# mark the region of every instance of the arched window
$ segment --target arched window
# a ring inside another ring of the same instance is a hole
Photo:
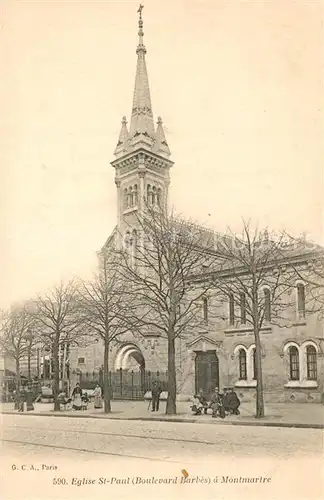
[[[289,347],[289,358],[290,376],[290,380],[294,381],[298,381],[300,377],[299,358],[299,351],[297,347],[296,346],[293,346]]]
[[[128,191],[128,207],[132,207],[133,205],[133,198],[132,187],[130,187]]]
[[[234,295],[231,293],[229,296],[229,323],[230,325],[234,325],[235,321],[234,301]]]
[[[256,355],[256,348],[253,348],[252,354],[253,366],[253,380],[256,380],[257,378],[257,372]]]
[[[271,320],[271,299],[270,290],[267,288],[265,288],[264,291],[264,318],[266,322],[270,322]]]
[[[203,297],[203,317],[205,322],[208,322],[208,301],[207,297]]]
[[[298,283],[297,286],[297,300],[298,316],[304,318],[305,316],[305,287],[302,283]]]
[[[152,201],[152,199],[151,194],[152,196],[151,190],[151,186],[149,183],[147,186],[147,204],[150,205],[151,205]]]
[[[307,380],[317,380],[317,355],[315,347],[309,344],[306,348],[306,355],[307,375]]]
[[[155,205],[157,201],[157,197],[156,188],[157,187],[153,186],[152,191],[152,205]]]
[[[240,296],[240,301],[241,319],[241,324],[246,324],[246,300],[245,293],[241,293]]]
[[[245,349],[242,349],[242,347],[239,351],[239,358],[238,356],[239,362],[239,380],[247,380],[247,364],[246,353]]]
[[[130,232],[128,231],[126,231],[124,239],[125,247],[127,250],[130,247],[131,243],[131,239]]]
[[[162,196],[161,188],[158,188],[157,191],[157,202],[158,206],[161,206]]]
[[[137,206],[138,202],[138,197],[137,184],[134,185],[133,194],[133,206]]]

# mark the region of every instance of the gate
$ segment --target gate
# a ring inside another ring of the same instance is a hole
[[[109,382],[112,392],[112,399],[119,400],[143,400],[145,393],[151,390],[153,381],[158,381],[163,391],[167,391],[167,372],[154,371],[154,372],[142,370],[137,371],[123,370],[121,369],[116,371],[109,371]],[[99,372],[83,373],[80,374],[80,387],[83,389],[94,389],[97,383],[103,388],[103,372],[101,369]]]

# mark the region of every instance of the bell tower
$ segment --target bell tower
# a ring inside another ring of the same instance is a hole
[[[169,158],[171,154],[165,136],[161,117],[158,117],[156,127],[154,123],[147,70],[145,57],[146,51],[143,41],[144,35],[142,13],[143,6],[140,5],[139,10],[138,29],[137,64],[131,116],[129,129],[125,115],[122,120],[121,129],[114,154],[116,158],[111,164],[115,171],[115,182],[117,190],[117,235],[117,244],[120,245],[120,238],[132,229],[136,230],[136,222],[143,212],[146,203],[153,205],[162,203],[166,205],[168,200],[169,172],[173,163]]]

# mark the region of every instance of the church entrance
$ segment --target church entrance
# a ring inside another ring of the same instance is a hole
[[[158,381],[163,391],[167,390],[167,372],[146,370],[144,357],[140,349],[135,344],[125,343],[117,352],[113,368],[108,374],[109,382],[112,394],[112,399],[119,400],[143,400],[145,393],[152,390],[152,385],[154,381]],[[98,382],[103,388],[103,365],[98,371],[90,373],[80,373],[80,384],[82,389],[93,389]]]
[[[215,351],[196,351],[195,368],[195,386],[196,394],[202,388],[206,396],[210,397],[215,388],[215,387],[219,387],[219,363],[218,358]]]

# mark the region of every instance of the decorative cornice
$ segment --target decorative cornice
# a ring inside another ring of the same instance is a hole
[[[128,154],[129,155],[117,159],[111,162],[112,167],[119,171],[119,174],[122,175],[127,172],[133,168],[137,168],[139,164],[143,164],[147,168],[153,171],[163,172],[167,170],[173,166],[174,162],[153,153],[147,151],[143,148],[138,150]]]
[[[205,344],[203,343],[208,344],[214,346],[216,347],[214,348],[218,348],[222,345],[222,341],[217,341],[208,336],[204,335],[201,335],[193,340],[193,341],[186,343],[187,348],[192,349],[195,345],[200,343]]]

